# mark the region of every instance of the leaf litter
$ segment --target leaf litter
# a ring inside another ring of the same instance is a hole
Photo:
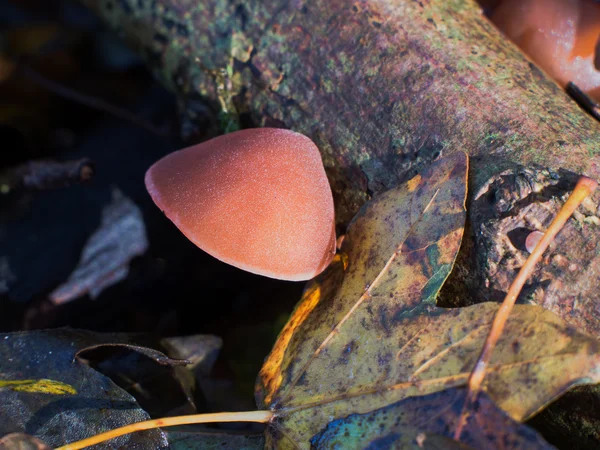
[[[8,388],[0,389],[0,435],[18,432],[34,436],[52,446],[56,446],[123,425],[148,419],[148,415],[138,404],[135,399],[108,378],[79,360],[76,356],[79,351],[103,341],[107,343],[119,343],[115,335],[70,329],[56,329],[37,331],[11,333],[0,335],[0,382]],[[102,447],[123,446],[129,448],[137,446],[147,449],[161,449],[167,446],[167,439],[161,430],[151,430],[122,437]],[[49,379],[51,383],[39,384],[30,381]],[[56,391],[49,391],[47,387],[60,388]],[[28,389],[14,390],[19,385]],[[160,358],[166,358],[161,354],[154,354]],[[123,340],[125,336],[121,335],[123,344],[129,344]]]
[[[350,225],[343,243],[342,252],[327,271],[310,284],[260,372],[256,390],[259,407],[272,411],[274,415],[267,433],[267,448],[309,448],[311,438],[333,420],[353,414],[366,413],[410,397],[419,396],[465,385],[481,349],[498,306],[490,302],[455,310],[435,307],[436,296],[452,268],[463,235],[468,158],[460,152],[433,163],[424,173],[366,204]],[[600,346],[596,340],[579,332],[552,313],[536,306],[516,306],[495,352],[482,389],[513,419],[522,422],[574,385],[600,382]]]
[[[436,306],[436,297],[452,268],[463,235],[468,158],[465,153],[459,152],[435,162],[423,173],[365,205],[349,226],[341,251],[327,271],[310,284],[260,372],[256,388],[257,402],[265,411],[172,417],[144,422],[137,429],[216,421],[246,421],[267,422],[266,448],[308,448],[326,426],[350,415],[371,413],[404,400],[428,403],[424,396],[453,391],[465,386],[499,305],[488,303],[457,309],[443,309]],[[562,319],[541,307],[518,305],[509,319],[492,359],[482,389],[512,420],[521,421],[531,416],[572,386],[599,383],[600,343],[566,324]],[[62,447],[75,449],[135,431],[132,425]],[[432,449],[449,440],[445,436],[434,434]],[[421,432],[415,437],[420,448],[424,441]],[[477,414],[470,414],[467,421],[479,418]],[[455,448],[466,448],[462,443],[456,443]]]

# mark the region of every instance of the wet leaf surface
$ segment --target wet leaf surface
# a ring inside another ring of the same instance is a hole
[[[310,438],[333,420],[355,413],[366,413],[413,396],[418,396],[464,385],[480,351],[497,308],[497,304],[485,303],[466,308],[446,309],[435,307],[436,296],[451,269],[460,244],[464,221],[464,204],[467,161],[463,154],[437,161],[430,169],[401,186],[378,197],[364,207],[350,225],[342,249],[343,253],[326,272],[309,286],[261,371],[257,388],[258,407],[271,409],[276,415],[267,433],[267,446],[282,448],[308,448]],[[516,421],[525,420],[575,384],[600,382],[600,343],[569,326],[556,315],[540,307],[518,305],[512,314],[494,355],[484,388],[493,400]]]
[[[52,446],[57,446],[131,423],[149,419],[148,414],[140,408],[134,398],[117,386],[108,378],[82,362],[76,356],[78,351],[104,339],[109,342],[113,336],[79,330],[61,329],[55,330],[11,333],[0,336],[0,378],[5,381],[48,379],[71,386],[78,393],[70,395],[56,395],[45,393],[16,391],[9,389],[0,390],[0,435],[16,432],[23,432],[41,439]],[[163,448],[168,444],[164,435],[160,430],[151,430],[124,436],[97,448],[112,448],[119,447],[153,449]]]
[[[312,439],[312,446],[317,449],[341,448],[351,450],[382,448],[391,449],[424,448],[461,448],[459,443],[450,439],[453,435],[466,397],[466,390],[453,388],[420,397],[412,397],[366,414],[353,414],[346,418],[336,420],[330,423],[327,428]],[[526,450],[550,450],[554,448],[543,440],[535,431],[514,421],[494,405],[487,395],[481,394],[475,406],[476,414],[469,417],[461,436],[461,443],[475,450]],[[439,441],[444,447],[436,447]],[[440,442],[446,436],[446,442]]]

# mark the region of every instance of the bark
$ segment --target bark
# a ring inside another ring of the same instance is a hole
[[[366,200],[407,179],[439,156],[465,150],[471,155],[470,188],[471,233],[454,279],[456,303],[465,303],[465,297],[485,299],[502,290],[518,264],[506,262],[522,250],[514,246],[501,254],[497,251],[513,225],[547,226],[549,214],[537,219],[540,209],[525,207],[533,203],[550,212],[572,185],[576,173],[599,178],[600,125],[529,61],[483,17],[478,6],[470,0],[331,0],[316,2],[292,0],[84,0],[140,50],[161,81],[185,101],[199,97],[207,100],[215,112],[250,121],[257,126],[283,126],[309,135],[320,147],[333,192],[340,231]],[[576,278],[572,295],[592,295],[593,302],[600,294],[576,286],[598,285],[598,275],[587,273]],[[584,225],[571,231],[582,239],[597,239],[597,229],[583,220]],[[593,249],[585,254],[571,245],[567,258],[585,264]],[[580,313],[595,318],[589,331],[600,335],[595,312]],[[550,197],[523,194],[541,191],[553,185]],[[530,288],[543,287],[540,273]],[[541,304],[549,299],[543,290]]]

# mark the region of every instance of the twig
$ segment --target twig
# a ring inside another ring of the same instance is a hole
[[[97,110],[105,112],[116,117],[134,124],[148,131],[153,134],[163,137],[169,134],[168,129],[161,129],[149,122],[144,120],[132,113],[98,98],[80,93],[68,87],[47,78],[31,68],[31,64],[38,58],[63,47],[65,40],[63,36],[59,36],[44,43],[41,48],[31,53],[23,55],[15,60],[14,63],[16,70],[11,70],[10,75],[0,78],[0,82],[20,72],[36,83],[55,94],[64,98]]]
[[[479,357],[469,378],[467,387],[468,391],[466,398],[454,437],[455,440],[459,440],[463,428],[466,422],[468,411],[476,400],[494,349],[501,335],[508,317],[523,286],[533,271],[535,266],[548,246],[583,200],[597,188],[597,182],[587,177],[580,177],[573,191],[548,228],[545,233],[523,265],[509,289],[507,294],[496,314],[490,330]]]
[[[600,121],[600,106],[578,87],[577,85],[572,82],[568,82],[565,89],[568,94],[579,104],[579,106],[595,118],[596,120]]]
[[[200,414],[171,417],[149,420],[128,425],[118,428],[69,444],[54,449],[56,450],[78,450],[127,434],[137,431],[181,425],[220,422],[252,422],[265,423],[271,420],[274,414],[270,411],[249,411],[247,412],[238,412],[220,413]]]
[[[83,159],[60,162],[48,160],[36,161],[31,161],[15,167],[7,169],[0,174],[0,194],[7,194],[18,189],[27,190],[45,190],[50,189],[88,182],[94,175],[94,163],[89,159],[85,158]]]
[[[144,120],[132,113],[107,102],[101,99],[78,92],[70,88],[52,80],[46,78],[26,65],[21,65],[19,69],[23,74],[36,83],[55,94],[64,98],[97,110],[102,111],[138,126],[148,131],[153,134],[163,137],[168,135],[168,131],[158,128],[151,123]]]

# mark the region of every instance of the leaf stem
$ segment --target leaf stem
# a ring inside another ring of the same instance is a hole
[[[78,450],[93,445],[127,434],[137,431],[180,425],[219,422],[254,422],[265,423],[271,420],[274,414],[270,411],[248,411],[244,412],[233,412],[200,414],[170,417],[144,421],[131,424],[102,433],[96,435],[88,438],[58,447],[54,450]]]
[[[590,178],[583,176],[578,181],[573,191],[548,228],[520,270],[509,289],[505,298],[496,314],[490,330],[479,357],[469,377],[466,398],[455,434],[455,440],[459,440],[463,428],[466,422],[468,412],[477,397],[494,349],[501,335],[508,317],[523,286],[532,273],[543,253],[573,213],[585,198],[596,189],[598,183]]]

